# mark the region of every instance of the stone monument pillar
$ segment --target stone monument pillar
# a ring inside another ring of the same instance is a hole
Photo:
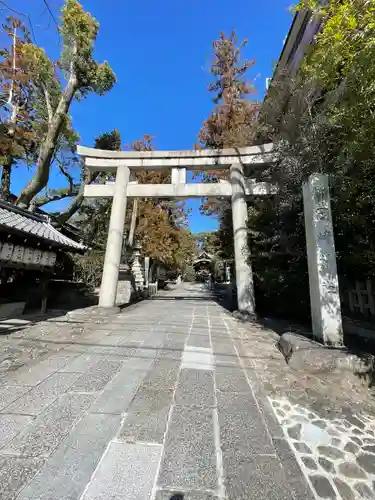
[[[107,308],[114,307],[116,303],[117,287],[123,240],[124,225],[127,201],[127,189],[130,172],[128,167],[117,167],[114,196],[113,197],[109,227],[101,285],[99,299],[99,307],[103,307]]]
[[[252,315],[255,314],[255,303],[253,279],[248,242],[247,219],[247,207],[245,189],[245,181],[243,167],[239,162],[230,166],[230,181],[232,188],[232,210],[234,241],[235,266],[238,308],[240,312]]]
[[[342,345],[343,336],[341,310],[333,230],[328,179],[327,175],[313,174],[303,186],[305,225],[307,248],[312,325],[314,336],[326,344],[337,346]]]

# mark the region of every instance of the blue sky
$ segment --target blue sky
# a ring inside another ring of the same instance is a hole
[[[91,146],[96,136],[103,132],[119,128],[125,145],[147,133],[154,136],[157,149],[192,149],[201,125],[212,109],[213,105],[207,87],[211,80],[209,70],[212,53],[212,41],[218,38],[220,31],[229,32],[235,28],[239,39],[248,38],[248,43],[243,56],[257,61],[251,76],[258,91],[257,99],[263,98],[265,90],[265,79],[272,75],[272,68],[279,56],[292,19],[289,9],[292,0],[234,0],[230,2],[222,0],[161,0],[157,2],[149,0],[82,0],[83,7],[92,13],[101,24],[95,51],[98,60],[108,60],[117,75],[118,82],[114,89],[104,97],[90,96],[80,103],[75,102],[71,109],[73,124],[81,137],[81,144]],[[8,5],[30,16],[38,45],[46,49],[51,58],[57,58],[59,53],[58,37],[53,21],[44,6],[43,0],[10,0]],[[188,200],[192,211],[190,218],[190,228],[194,232],[216,229],[216,220],[199,215],[199,200]],[[13,174],[12,188],[17,194],[33,173],[18,167]],[[64,0],[47,0],[56,18]],[[50,181],[50,187],[61,185],[61,180],[54,171]],[[0,14],[3,19],[7,12],[0,6]],[[56,210],[59,206],[55,204],[51,209]]]

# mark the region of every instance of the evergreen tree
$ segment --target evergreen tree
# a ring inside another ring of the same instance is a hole
[[[213,60],[210,73],[214,76],[214,82],[209,85],[209,91],[215,94],[213,100],[215,107],[208,119],[204,123],[198,135],[200,143],[199,147],[216,149],[242,147],[254,144],[256,129],[256,121],[259,110],[259,103],[249,100],[249,96],[255,93],[253,86],[246,80],[247,73],[254,65],[256,61],[241,60],[241,52],[246,45],[248,40],[238,42],[234,31],[228,36],[221,32],[219,39],[213,42]],[[219,220],[219,229],[218,236],[226,257],[232,260],[233,256],[233,237],[230,200],[212,199],[204,199],[201,210],[204,214],[217,216]],[[209,171],[202,174],[205,182],[217,182],[221,178],[227,178],[228,172],[214,171]]]

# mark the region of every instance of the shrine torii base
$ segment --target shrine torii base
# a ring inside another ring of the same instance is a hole
[[[152,151],[138,152],[108,151],[78,146],[78,152],[85,160],[85,166],[93,171],[107,171],[116,173],[116,179],[114,183],[86,185],[84,193],[85,197],[113,198],[99,302],[100,307],[110,308],[115,307],[119,269],[121,258],[127,198],[175,198],[230,197],[232,206],[236,279],[238,311],[250,315],[255,315],[254,288],[248,241],[247,216],[247,198],[252,196],[271,195],[276,189],[267,183],[258,183],[246,177],[246,168],[266,165],[274,161],[271,144],[238,149],[187,151]],[[342,333],[340,304],[338,296],[338,286],[333,238],[328,244],[334,250],[327,254],[330,261],[329,289],[334,296],[335,312],[326,307],[319,279],[322,273],[318,256],[321,243],[319,234],[310,229],[314,227],[315,207],[314,202],[309,203],[306,197],[313,200],[313,195],[306,187],[304,191],[305,205],[308,209],[306,232],[309,262],[310,294],[314,334],[326,343],[337,345],[341,343]],[[131,171],[167,170],[171,170],[171,184],[138,184],[129,180]],[[195,171],[214,170],[228,170],[229,181],[223,181],[216,183],[186,183],[186,169]],[[328,209],[326,223],[332,227],[330,211]]]

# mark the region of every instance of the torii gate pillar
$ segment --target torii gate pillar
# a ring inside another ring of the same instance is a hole
[[[127,200],[127,193],[130,171],[128,167],[121,167],[117,169],[114,193],[111,212],[104,264],[99,299],[99,306],[108,308],[116,306],[116,300],[120,262],[122,249]]]
[[[253,277],[248,240],[247,217],[247,210],[245,182],[243,167],[241,163],[236,163],[230,166],[230,181],[232,189],[232,214],[234,243],[235,265],[237,295],[238,311],[251,315],[255,315],[255,303]]]

